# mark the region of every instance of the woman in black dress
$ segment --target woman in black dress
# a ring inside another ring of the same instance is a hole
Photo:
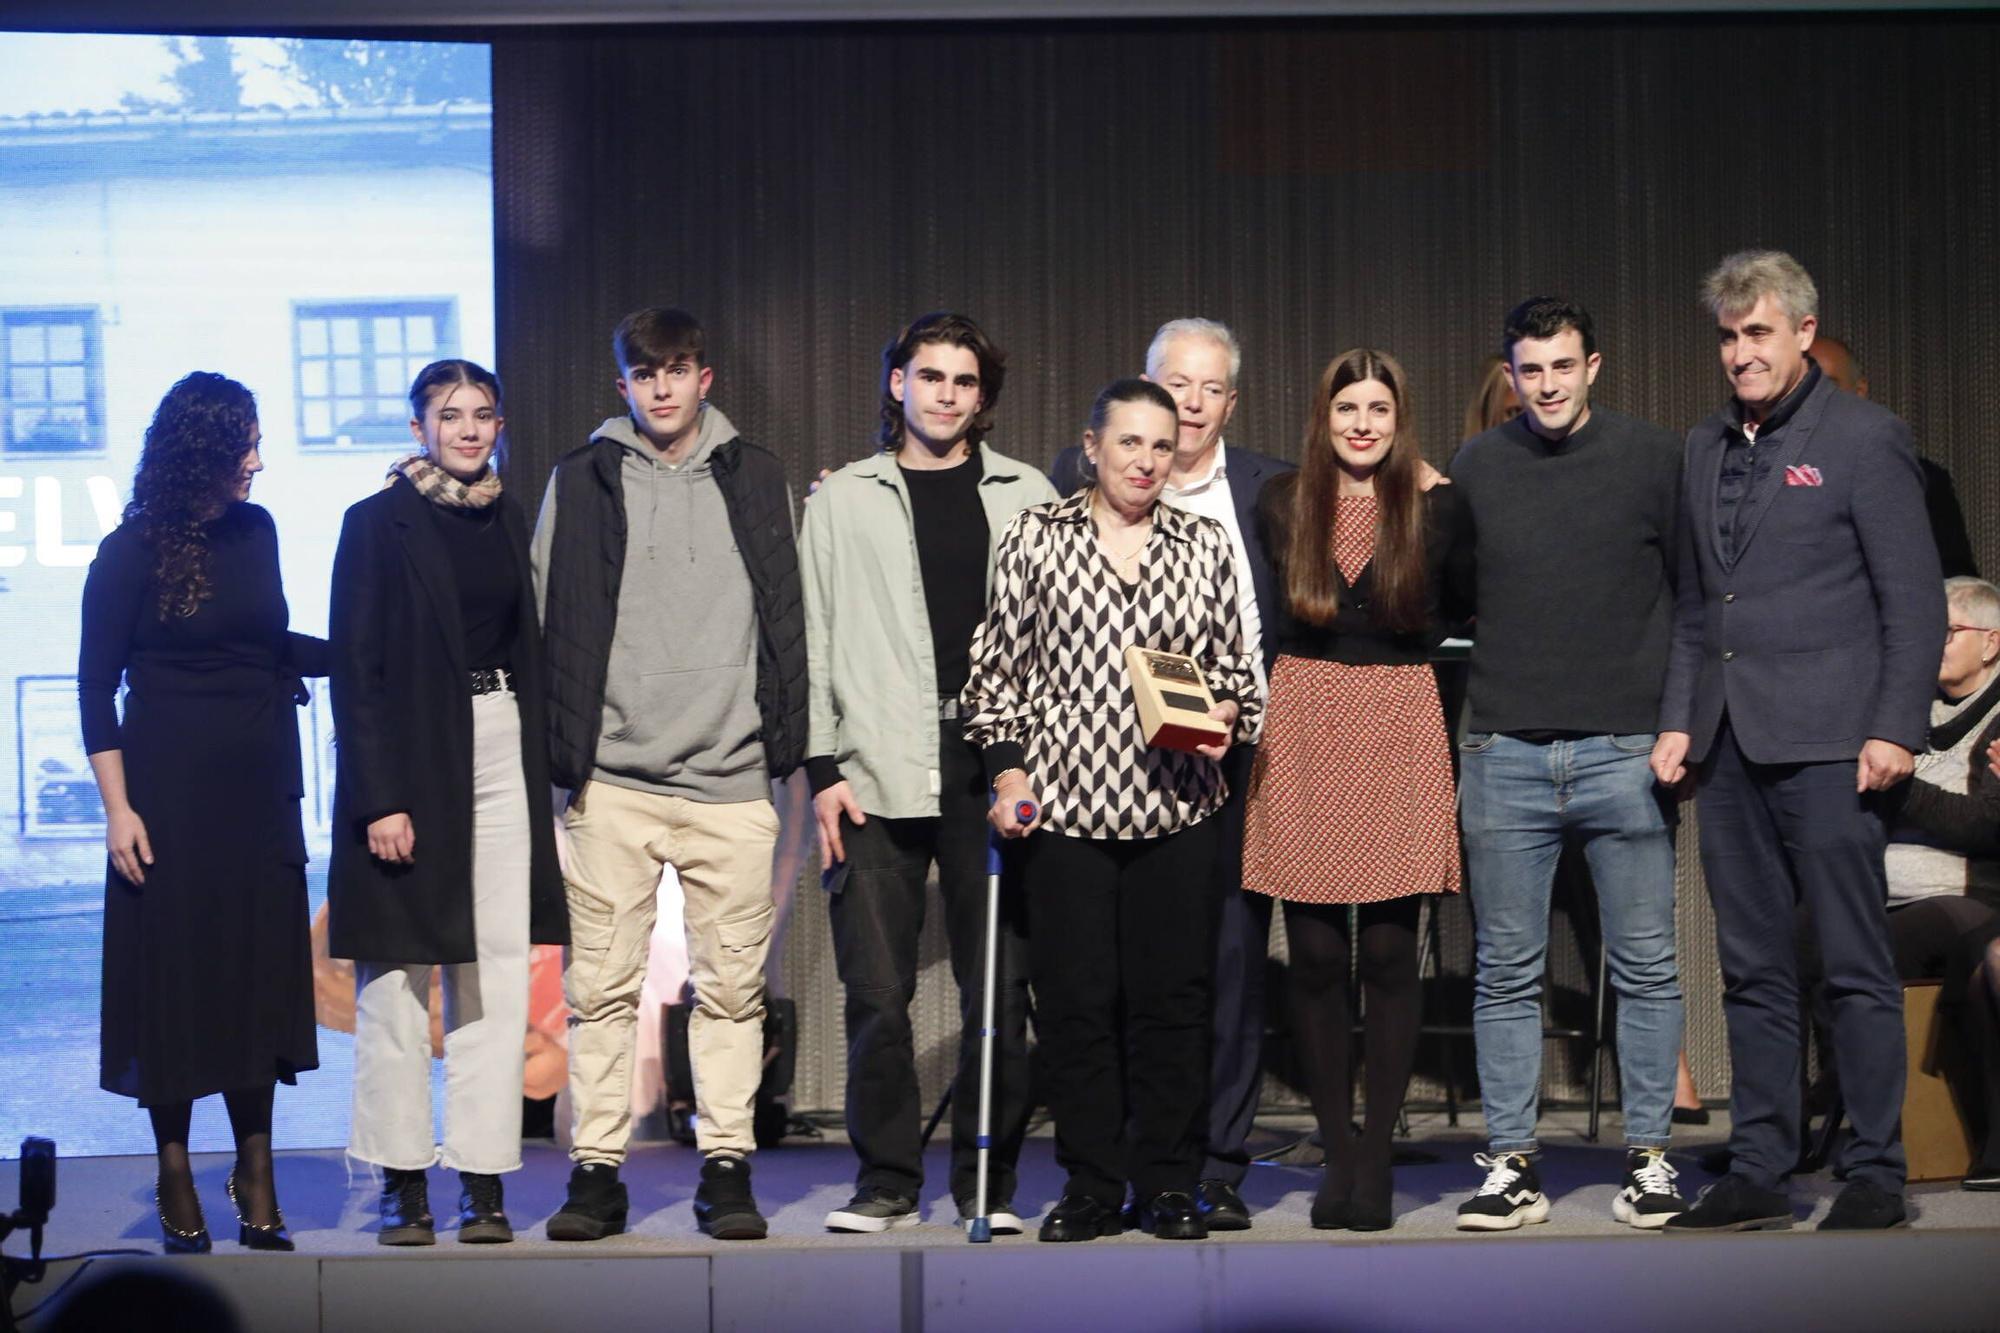
[[[438,1162],[459,1172],[458,1239],[462,1242],[510,1242],[501,1177],[519,1169],[530,944],[566,944],[568,915],[548,796],[544,677],[525,521],[491,462],[502,430],[500,385],[488,370],[454,358],[425,366],[411,388],[412,432],[424,451],[395,463],[386,487],[348,509],[334,563],[332,697],[339,757],[329,898],[332,955],[356,960],[355,1105],[349,1153],[383,1169],[379,1243],[424,1246],[436,1242],[425,1171]],[[436,966],[443,965],[446,1088],[442,1152],[433,1132],[429,995]]]
[[[109,857],[104,924],[100,1086],[137,1100],[150,1113],[158,1151],[157,1203],[167,1252],[206,1252],[210,1244],[187,1153],[192,1100],[222,1092],[238,1148],[228,1190],[239,1212],[239,1242],[254,1249],[292,1249],[276,1200],[270,1137],[274,1084],[317,1066],[300,802],[304,791],[294,706],[307,699],[300,678],[327,674],[325,641],[289,633],[272,517],[246,500],[261,462],[255,401],[245,386],[217,374],[196,371],[175,384],[155,410],[122,524],[103,540],[86,581],[78,677],[83,736],[106,808]],[[121,678],[127,688],[122,720],[115,702]]]

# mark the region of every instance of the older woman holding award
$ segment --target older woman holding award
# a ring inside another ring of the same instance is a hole
[[[1161,1238],[1199,1239],[1207,1233],[1195,1206],[1208,1060],[1214,827],[1208,820],[1226,795],[1219,758],[1254,725],[1262,704],[1239,628],[1229,539],[1219,524],[1158,503],[1173,456],[1178,420],[1172,399],[1149,381],[1125,378],[1106,387],[1095,403],[1082,445],[1094,482],[1068,501],[1029,508],[1012,519],[998,546],[989,611],[973,642],[967,737],[982,748],[995,789],[992,823],[1003,837],[1024,839],[1032,972],[1059,1161],[1069,1174],[1063,1196],[1039,1229],[1044,1241],[1081,1241],[1118,1233],[1128,1183],[1138,1198],[1137,1225]],[[1022,801],[1040,803],[1032,824],[1016,818]]]

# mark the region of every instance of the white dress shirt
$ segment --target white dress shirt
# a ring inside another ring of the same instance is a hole
[[[1260,695],[1269,695],[1261,643],[1261,617],[1245,541],[1234,503],[1228,474],[1226,442],[1218,439],[1208,473],[1180,488],[1169,484],[1162,491],[1162,500],[1183,510],[1207,517],[1221,524],[1229,536],[1235,569],[1238,609],[1243,641],[1249,654]],[[1261,720],[1248,739],[1253,743],[1261,736]]]

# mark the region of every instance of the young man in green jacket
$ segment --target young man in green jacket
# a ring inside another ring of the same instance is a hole
[[[1013,513],[1057,497],[1042,474],[985,446],[1004,376],[1004,355],[970,318],[937,312],[913,322],[885,347],[880,451],[832,474],[807,503],[800,545],[810,685],[809,772],[850,1042],[845,1121],[860,1161],[854,1198],[825,1219],[830,1231],[872,1233],[917,1224],[922,1181],[921,1108],[910,1019],[930,866],[936,864],[962,1024],[953,1120],[951,1187],[962,1220],[974,1214],[988,790],[979,752],[962,736],[958,697],[969,673],[971,636],[985,615],[994,547]],[[1011,1206],[1018,1154],[1028,1114],[1025,953],[1017,902],[1005,901],[1002,914],[989,1212],[995,1233],[1022,1230]]]

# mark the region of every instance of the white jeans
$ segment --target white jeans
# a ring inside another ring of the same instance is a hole
[[[444,966],[442,982],[446,1091],[442,1153],[434,1140],[430,1077],[432,1043],[428,1002],[434,965],[356,961],[357,997],[352,1155],[375,1165],[402,1170],[420,1170],[437,1163],[464,1172],[495,1175],[520,1169],[525,1040],[529,991],[530,814],[522,770],[519,712],[511,690],[473,696],[473,893],[477,962]]]

